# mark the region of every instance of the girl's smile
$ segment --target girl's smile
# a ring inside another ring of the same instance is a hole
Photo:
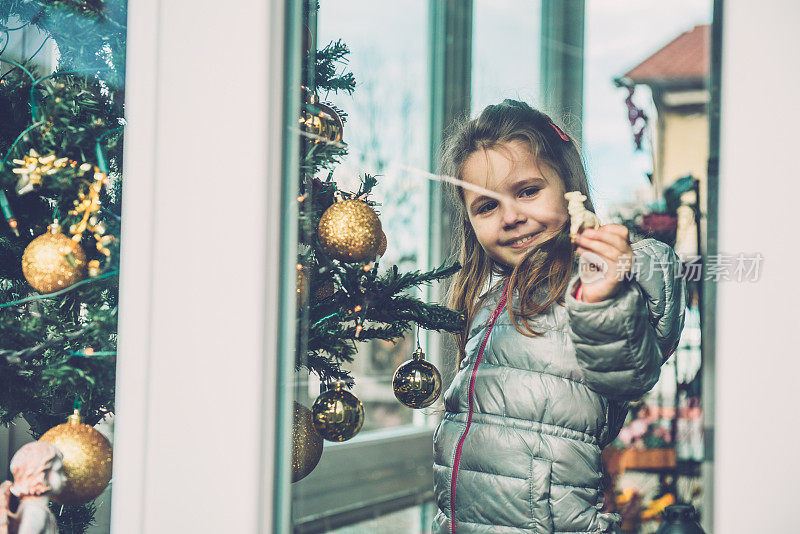
[[[568,219],[562,179],[550,166],[536,160],[525,142],[516,140],[493,148],[476,151],[466,160],[461,175],[463,180],[485,188],[500,195],[493,198],[464,189],[464,198],[469,221],[481,246],[492,259],[502,264],[513,267],[520,262],[528,249],[542,243],[561,230]]]
[[[522,249],[530,247],[535,241],[535,236],[538,235],[538,232],[531,235],[525,236],[519,239],[513,241],[509,244],[505,245],[512,248],[517,249]]]

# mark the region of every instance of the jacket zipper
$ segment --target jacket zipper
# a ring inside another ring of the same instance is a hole
[[[450,498],[451,516],[450,521],[451,529],[451,533],[455,534],[456,525],[455,516],[455,502],[457,475],[461,457],[463,444],[470,428],[473,414],[473,396],[478,367],[479,367],[488,340],[496,320],[502,311],[507,301],[507,297],[508,281],[506,281],[501,298],[491,317],[488,329],[483,339],[474,365],[472,371],[468,391],[468,414],[466,427],[459,440],[456,449],[451,478],[451,493]]]

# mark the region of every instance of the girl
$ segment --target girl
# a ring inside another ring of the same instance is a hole
[[[485,109],[477,119],[455,126],[443,150],[443,172],[484,189],[451,188],[458,212],[455,239],[462,268],[449,287],[449,305],[466,313],[468,327],[458,338],[458,371],[445,396],[445,417],[434,433],[434,482],[439,511],[432,526],[436,533],[612,533],[621,519],[617,514],[602,513],[601,451],[620,431],[630,400],[639,398],[656,384],[662,364],[678,344],[683,322],[686,292],[677,257],[669,246],[649,238],[631,244],[626,227],[611,224],[583,232],[571,243],[565,192],[578,191],[591,198],[578,148],[547,116],[520,102],[508,100]]]

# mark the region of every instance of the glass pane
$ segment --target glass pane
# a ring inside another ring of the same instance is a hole
[[[50,506],[61,533],[109,532],[111,457],[114,406],[123,146],[126,28],[126,1],[110,0],[102,2],[0,2],[0,205],[4,217],[0,224],[0,362],[3,385],[0,389],[0,463],[5,470],[20,447],[37,448],[49,462],[38,465],[11,463],[18,490],[31,482],[25,476],[41,476],[57,470],[58,462],[50,463],[60,449],[66,483],[59,493],[54,484],[50,497],[65,504]],[[78,409],[86,434],[75,442],[74,426],[66,419]],[[83,482],[74,475],[83,469],[91,476]],[[96,454],[87,458],[80,455],[90,449]],[[47,451],[45,441],[56,447]],[[26,444],[35,437],[41,442]]]
[[[472,51],[472,115],[477,115],[486,105],[498,103],[506,98],[526,101],[535,105],[540,96],[540,24],[541,2],[537,0],[530,1],[512,0],[474,0]]]
[[[370,532],[385,534],[423,534],[430,531],[430,521],[433,505],[429,504],[421,506],[409,508],[377,517],[345,527],[330,530],[331,534],[358,534]]]
[[[300,222],[298,253],[298,312],[299,330],[294,395],[298,417],[292,440],[299,451],[293,468],[292,513],[294,526],[301,530],[333,520],[338,526],[364,518],[363,509],[378,510],[429,500],[433,477],[429,468],[432,434],[423,411],[439,399],[442,379],[429,360],[411,355],[417,352],[417,329],[455,331],[463,327],[463,318],[456,312],[426,301],[426,286],[453,273],[429,264],[429,174],[431,134],[428,25],[429,3],[423,0],[405,2],[325,0],[307,3],[304,21],[309,52],[305,59],[300,117],[301,144],[298,195]],[[343,473],[342,464],[358,463]],[[335,497],[324,489],[337,486]],[[402,379],[393,380],[403,364]]]
[[[365,174],[377,176],[377,184],[370,198],[377,203],[382,227],[387,239],[387,248],[379,263],[379,272],[383,273],[395,266],[402,272],[425,269],[428,242],[426,226],[428,181],[418,173],[407,172],[404,167],[427,169],[429,156],[428,65],[427,39],[423,38],[407,39],[408,35],[417,35],[427,19],[427,3],[421,0],[400,3],[386,2],[361,2],[349,0],[327,0],[321,3],[317,18],[317,47],[322,48],[341,39],[349,48],[348,61],[338,66],[339,70],[351,72],[357,83],[353,92],[320,91],[320,99],[345,113],[344,137],[348,153],[337,166],[320,171],[318,178],[327,180],[330,169],[338,188],[344,191],[357,191]],[[362,401],[366,416],[361,432],[408,424],[414,422],[414,412],[396,401],[392,388],[392,377],[396,368],[411,357],[414,347],[413,331],[393,341],[379,339],[357,344],[358,351],[349,367],[356,382],[351,391]],[[312,402],[320,393],[320,384],[317,376],[312,373],[305,392]]]
[[[617,440],[604,450],[605,464],[611,478],[605,506],[623,513],[623,532],[654,532],[659,523],[659,511],[673,502],[691,503],[702,515],[710,512],[703,509],[703,480],[700,475],[704,449],[702,377],[700,351],[700,279],[689,275],[700,264],[704,241],[706,174],[709,155],[709,89],[711,0],[672,3],[669,8],[630,2],[613,3],[589,0],[586,7],[584,126],[584,153],[595,205],[602,222],[620,222],[630,229],[635,239],[652,236],[672,246],[683,262],[689,294],[683,332],[678,348],[662,367],[659,383],[638,403],[634,405]]]

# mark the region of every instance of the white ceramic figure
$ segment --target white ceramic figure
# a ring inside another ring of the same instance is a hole
[[[585,208],[584,203],[588,198],[579,191],[571,191],[564,194],[568,202],[568,211],[570,218],[570,235],[573,242],[576,240],[578,234],[585,228],[592,228],[597,229],[600,225],[599,220],[595,214]]]
[[[698,246],[698,232],[696,223],[694,206],[697,201],[697,196],[694,190],[689,190],[680,195],[681,206],[677,207],[677,225],[676,240],[674,249],[682,261],[687,262],[697,259],[699,251]]]
[[[18,450],[11,460],[10,467],[14,482],[4,481],[0,487],[0,534],[58,534],[57,523],[48,506],[51,495],[56,495],[61,492],[66,482],[66,478],[63,472],[63,456],[60,450],[50,443],[37,441],[25,445]]]

